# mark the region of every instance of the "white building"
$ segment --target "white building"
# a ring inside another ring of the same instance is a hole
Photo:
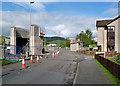
[[[79,50],[79,44],[77,40],[71,40],[70,43],[70,49],[71,51],[75,51]]]

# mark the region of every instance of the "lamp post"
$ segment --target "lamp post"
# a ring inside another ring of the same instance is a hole
[[[30,2],[30,27],[31,25],[31,4],[35,3],[34,2]]]
[[[29,39],[27,40],[28,44],[27,52],[26,53],[26,57],[29,57],[29,50],[30,42],[29,44],[30,40],[29,42],[30,38],[30,31],[29,34]],[[30,2],[30,29],[31,27],[31,4],[35,3],[34,2]]]

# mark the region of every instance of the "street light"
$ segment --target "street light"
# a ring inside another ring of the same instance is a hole
[[[29,40],[27,40],[28,44],[28,49],[26,53],[26,57],[30,56],[29,55],[29,50],[30,42],[29,44],[30,36],[30,31],[29,33]],[[30,2],[30,29],[31,27],[31,4],[35,3],[34,2]]]
[[[30,2],[30,27],[31,25],[31,4],[35,3],[34,2]]]

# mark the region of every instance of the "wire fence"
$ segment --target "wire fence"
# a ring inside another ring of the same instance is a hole
[[[29,58],[32,54],[34,56],[38,55],[42,55],[44,57],[49,57],[53,54],[52,53],[56,51],[58,49],[56,47],[52,47],[44,46],[45,47],[41,46],[31,46],[28,48],[27,44],[26,46],[21,46],[7,45],[3,45],[5,46],[0,45],[0,59],[6,60],[17,61],[23,57],[21,56],[25,56],[26,59],[26,52],[29,50]]]

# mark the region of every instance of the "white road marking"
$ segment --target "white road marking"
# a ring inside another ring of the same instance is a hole
[[[73,86],[75,85],[78,73],[79,66],[80,62],[79,64],[78,62],[77,69],[75,76],[73,83]]]

